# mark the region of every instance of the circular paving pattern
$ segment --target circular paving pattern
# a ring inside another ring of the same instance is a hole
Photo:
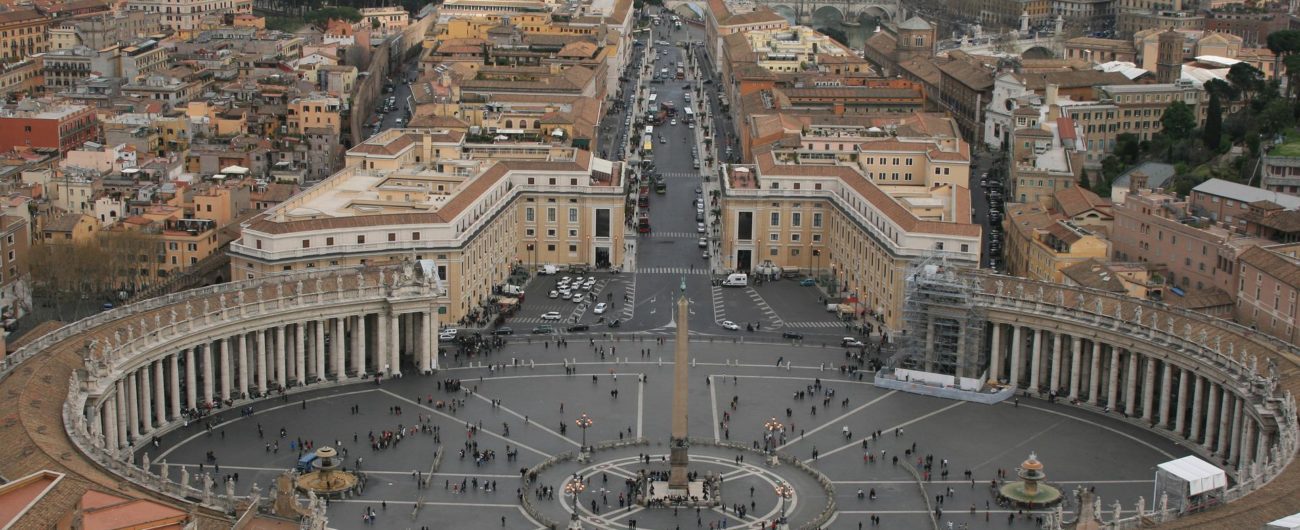
[[[627,340],[602,344],[615,350],[603,362],[588,344],[560,348],[516,343],[469,366],[445,366],[439,375],[335,387],[256,404],[252,416],[226,410],[210,431],[197,424],[168,434],[148,453],[156,471],[164,458],[175,479],[182,465],[191,473],[212,473],[218,484],[238,474],[235,491],[245,495],[256,482],[265,491],[275,476],[296,464],[298,440],[339,447],[350,470],[359,465],[367,480],[361,495],[330,502],[331,528],[362,528],[362,513],[375,509],[377,526],[389,528],[443,528],[452,520],[461,528],[544,528],[523,506],[525,495],[536,514],[565,528],[575,504],[563,494],[564,483],[576,473],[585,478],[578,509],[584,528],[628,528],[633,520],[643,529],[710,528],[754,528],[780,515],[776,484],[793,486],[786,508],[792,529],[816,520],[832,499],[816,477],[785,462],[770,468],[752,447],[763,442],[764,424],[774,417],[787,427],[788,437],[777,448],[788,459],[798,459],[826,477],[836,508],[825,528],[869,528],[875,515],[883,528],[931,528],[938,508],[940,524],[978,528],[1036,528],[1036,515],[998,506],[990,483],[1001,468],[1009,477],[1030,452],[1036,452],[1053,484],[1063,491],[1092,486],[1107,506],[1119,499],[1129,510],[1138,496],[1150,495],[1155,464],[1192,453],[1172,441],[1123,422],[1060,405],[1028,399],[991,406],[919,396],[873,387],[869,373],[860,378],[821,366],[839,366],[844,353],[834,348],[695,342],[691,346],[689,436],[705,441],[691,447],[692,470],[723,475],[722,506],[712,510],[627,507],[626,480],[642,469],[666,471],[672,367],[670,346]],[[585,434],[589,445],[625,443],[624,447],[597,450],[589,463],[555,457],[576,454],[583,434],[573,421],[584,413],[594,421]],[[368,440],[387,431],[405,433],[385,448],[373,448]],[[553,458],[560,461],[541,470],[530,483],[525,472]],[[449,391],[443,381],[459,378],[461,389]],[[213,451],[217,464],[204,462],[207,451]],[[775,366],[781,356],[793,366]],[[923,464],[930,457],[929,481]],[[745,505],[744,517],[732,508]],[[1067,499],[1066,516],[1075,510]]]

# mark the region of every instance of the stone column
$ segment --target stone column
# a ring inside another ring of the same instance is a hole
[[[1109,362],[1108,392],[1107,395],[1107,405],[1111,410],[1119,411],[1118,406],[1118,394],[1120,378],[1119,372],[1120,358],[1121,353],[1119,348],[1112,346]]]
[[[418,354],[416,351],[416,327],[418,324],[418,313],[406,313],[401,317],[405,320],[405,324],[401,331],[403,339],[403,348],[412,359],[418,359]]]
[[[1092,338],[1092,350],[1090,356],[1089,387],[1089,403],[1094,406],[1100,406],[1100,380],[1101,344],[1096,340]]]
[[[315,329],[313,348],[313,358],[316,364],[316,369],[315,374],[318,380],[323,382],[327,379],[326,364],[326,356],[325,333],[327,320],[322,319],[313,321],[313,325]]]
[[[991,340],[989,381],[995,383],[1001,381],[1002,355],[1001,346],[1000,342],[1002,325],[994,321],[991,325]]]
[[[1157,368],[1157,362],[1156,358],[1148,356],[1147,359],[1143,383],[1142,394],[1143,398],[1142,405],[1143,422],[1149,423],[1152,421],[1154,413],[1155,381],[1155,375]]]
[[[415,314],[420,321],[420,343],[419,347],[420,353],[420,369],[422,374],[426,374],[431,372],[433,368],[433,360],[436,356],[436,344],[431,343],[433,319],[433,315],[428,311]]]
[[[155,427],[160,428],[167,423],[166,412],[166,394],[164,370],[164,358],[160,358],[153,363],[153,378],[154,386],[153,390]]]
[[[275,368],[276,381],[279,387],[283,390],[286,386],[287,382],[286,346],[286,330],[284,325],[277,325],[275,328]]]
[[[1057,332],[1053,334],[1052,366],[1050,367],[1049,388],[1049,392],[1056,392],[1060,387],[1063,337],[1061,333]]]
[[[1030,364],[1030,381],[1026,388],[1035,393],[1039,391],[1040,387],[1041,361],[1044,354],[1042,346],[1046,339],[1046,331],[1042,330],[1031,330],[1033,340],[1032,353]]]
[[[1234,405],[1232,420],[1231,437],[1228,460],[1230,466],[1238,460],[1240,451],[1242,436],[1243,412],[1243,399],[1236,399]]]
[[[140,400],[140,406],[141,434],[147,434],[153,430],[153,387],[151,380],[152,362],[142,367],[138,373],[139,385],[138,393]]]
[[[1082,350],[1082,338],[1075,335],[1072,339],[1071,353],[1070,355],[1071,359],[1069,396],[1071,400],[1079,400],[1079,395],[1080,377]]]
[[[1204,428],[1204,437],[1202,444],[1207,450],[1213,452],[1218,423],[1218,394],[1221,390],[1218,384],[1210,382],[1206,394],[1206,410]]]
[[[1132,351],[1128,351],[1128,364],[1126,378],[1126,387],[1124,397],[1127,417],[1135,417],[1139,399],[1137,395],[1137,389],[1138,361],[1139,353]]]
[[[296,380],[299,385],[305,385],[307,380],[306,377],[306,350],[305,323],[300,322],[294,325],[295,340],[294,353],[294,359],[295,371],[294,375]]]
[[[1173,425],[1171,420],[1170,413],[1172,394],[1172,373],[1175,367],[1167,362],[1163,363],[1161,389],[1160,393],[1159,416],[1160,422],[1165,429],[1172,430]]]
[[[388,372],[390,377],[394,375],[400,375],[401,371],[400,364],[401,341],[400,328],[400,315],[395,314],[389,319],[390,325],[390,357],[388,363]]]
[[[260,329],[255,331],[256,381],[259,392],[267,394],[267,360],[266,329]]]
[[[170,395],[168,400],[170,416],[172,422],[180,418],[181,405],[180,376],[179,354],[173,354],[168,357],[170,360]]]
[[[233,352],[237,357],[238,372],[237,377],[238,385],[237,389],[241,398],[247,398],[250,389],[249,376],[249,358],[251,349],[250,344],[251,341],[247,333],[240,333],[236,346],[237,351]]]
[[[214,373],[212,355],[214,344],[209,342],[197,346],[201,351],[204,374],[203,389],[203,396],[206,403],[210,406],[215,397],[214,388],[215,384],[214,379]]]
[[[1193,392],[1192,399],[1191,425],[1188,440],[1194,443],[1200,441],[1201,425],[1201,418],[1202,406],[1205,389],[1205,379],[1198,375],[1193,375],[1195,378],[1195,388]]]
[[[1010,368],[1009,384],[1014,388],[1019,388],[1019,378],[1021,366],[1021,353],[1024,345],[1024,341],[1021,332],[1021,326],[1017,325],[1013,325],[1012,340],[1012,353],[1011,357],[1012,361]]]
[[[356,376],[360,377],[364,377],[366,370],[365,364],[367,340],[366,331],[366,315],[362,314],[355,317],[353,328],[353,371]]]
[[[106,398],[104,404],[104,411],[105,419],[104,432],[105,446],[108,450],[113,451],[117,450],[120,446],[120,436],[118,428],[119,424],[117,402],[118,398],[116,392]]]
[[[1233,416],[1230,407],[1232,406],[1233,394],[1225,387],[1221,387],[1221,398],[1219,410],[1219,423],[1217,445],[1215,449],[1215,453],[1222,457],[1225,457],[1228,449],[1228,443],[1231,437],[1230,427]]]
[[[374,369],[376,374],[385,374],[385,369],[389,362],[390,356],[388,348],[391,325],[389,322],[391,318],[386,310],[382,309],[376,313],[375,346],[375,351],[372,357],[374,361]]]
[[[226,337],[223,348],[221,349],[220,356],[221,384],[221,399],[226,400],[231,400],[231,388],[233,384],[232,380],[231,357],[234,346],[234,337]]]
[[[185,352],[186,398],[186,403],[187,407],[192,409],[197,408],[197,367],[194,352],[194,348],[187,348]]]
[[[1254,448],[1254,442],[1256,430],[1255,422],[1247,416],[1243,418],[1242,431],[1242,436],[1240,444],[1238,467],[1244,467],[1253,462]]]
[[[339,317],[334,319],[334,329],[331,340],[331,346],[333,357],[333,371],[336,380],[341,381],[347,379],[345,363],[346,338],[345,327],[345,317]]]
[[[1191,378],[1194,377],[1189,370],[1179,368],[1179,387],[1177,404],[1177,408],[1175,412],[1175,424],[1174,431],[1181,437],[1185,435],[1187,403],[1187,400],[1191,391]]]
[[[136,385],[136,376],[134,370],[126,375],[126,384],[119,383],[123,388],[119,388],[119,391],[125,390],[124,394],[120,393],[124,399],[124,414],[122,414],[125,423],[123,431],[126,438],[121,445],[125,446],[131,441],[139,439],[138,416],[138,397]]]

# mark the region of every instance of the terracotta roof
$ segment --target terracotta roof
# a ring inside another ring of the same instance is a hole
[[[875,98],[923,98],[922,94],[915,90],[908,89],[844,86],[837,87],[821,87],[787,88],[781,90],[790,98],[864,98],[868,99]]]
[[[73,213],[67,213],[56,218],[46,222],[44,226],[44,231],[49,232],[73,232],[85,214]]]
[[[1263,273],[1273,277],[1277,280],[1293,288],[1300,289],[1300,263],[1283,255],[1254,245],[1239,256],[1240,261]]]
[[[1079,186],[1072,186],[1057,192],[1054,197],[1062,213],[1068,217],[1073,217],[1084,213],[1090,210],[1095,210],[1106,215],[1110,215],[1110,201],[1104,199],[1092,192]]]
[[[1241,219],[1254,224],[1280,232],[1287,233],[1300,232],[1300,210],[1292,210],[1290,211],[1258,212],[1254,211],[1250,211],[1240,215]]]
[[[1107,72],[1096,70],[1081,70],[1077,71],[1057,71],[1041,73],[1020,73],[1011,75],[1019,79],[1026,88],[1036,91],[1043,91],[1048,84],[1055,84],[1062,88],[1079,88],[1103,85],[1126,85],[1135,84],[1128,77],[1118,72]]]
[[[891,34],[883,31],[875,33],[864,42],[864,47],[869,48],[877,52],[886,57],[891,58],[896,50],[897,45],[895,37]]]
[[[1127,292],[1123,282],[1103,263],[1096,259],[1088,259],[1061,269],[1063,276],[1084,287],[1114,292]]]
[[[943,65],[939,66],[939,70],[944,74],[965,85],[976,92],[983,92],[993,87],[993,73],[979,65],[962,60],[953,60]]]
[[[33,21],[46,18],[35,10],[29,9],[17,9],[8,11],[0,12],[0,24],[6,24]]]

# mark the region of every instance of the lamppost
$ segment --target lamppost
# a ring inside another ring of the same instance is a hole
[[[575,420],[575,424],[582,430],[582,452],[586,452],[587,448],[586,439],[586,429],[594,424],[594,420],[590,418],[587,414],[583,413],[580,417]]]
[[[781,506],[779,524],[783,527],[787,524],[786,515],[787,500],[793,495],[794,491],[792,487],[787,482],[780,482],[775,487],[775,492],[782,500]]]
[[[570,524],[568,528],[571,530],[579,530],[582,528],[578,513],[579,507],[578,495],[585,490],[586,486],[584,482],[575,474],[564,486],[564,493],[572,497],[572,512]]]
[[[774,417],[764,422],[764,428],[766,432],[765,439],[765,448],[770,454],[774,453],[776,445],[776,438],[777,432],[781,430],[784,426]]]

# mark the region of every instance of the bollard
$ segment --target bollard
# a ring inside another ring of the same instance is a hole
[[[696,363],[696,359],[694,358],[692,358],[691,361],[691,367],[695,367]]]
[[[791,367],[791,362],[789,361],[786,362],[786,367],[787,371],[790,371]]]
[[[658,360],[658,366],[662,367],[662,358],[661,356]]]
[[[533,368],[535,368],[535,360],[530,360],[530,369]]]
[[[825,364],[824,362],[820,364],[819,371],[823,371],[824,373],[825,368]]]

